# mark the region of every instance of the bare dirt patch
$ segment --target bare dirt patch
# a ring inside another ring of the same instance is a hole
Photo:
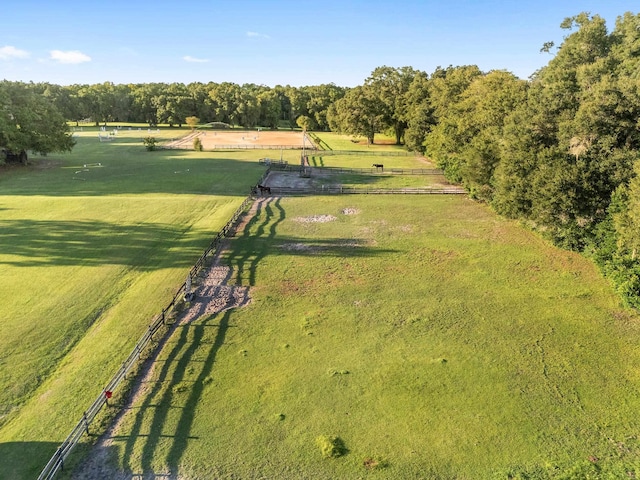
[[[345,208],[340,212],[344,215],[355,215],[360,213],[360,210],[359,210],[355,208],[348,207],[346,208]]]
[[[268,130],[259,130],[246,130],[196,131],[180,139],[174,141],[166,145],[170,148],[192,148],[194,138],[198,137],[202,143],[203,149],[208,150],[231,148],[258,148],[262,147],[271,148],[275,147],[290,148],[311,148],[315,145],[310,138],[301,132],[294,131]]]
[[[311,190],[316,188],[320,185],[325,184],[336,185],[332,180],[333,176],[329,173],[322,173],[316,169],[315,169],[311,177],[302,177],[299,172],[273,171],[269,173],[263,184],[270,187],[281,188],[290,188],[304,190]]]
[[[330,215],[322,214],[324,215],[316,215],[305,217],[296,217],[292,220],[300,223],[325,223],[335,221],[337,217]]]

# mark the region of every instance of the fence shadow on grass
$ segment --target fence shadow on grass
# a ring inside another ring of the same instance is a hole
[[[256,284],[256,273],[259,262],[267,256],[282,255],[312,256],[349,257],[370,257],[398,252],[391,249],[383,249],[371,247],[367,240],[354,238],[307,238],[277,235],[277,226],[286,219],[286,213],[280,197],[267,197],[258,200],[256,211],[245,227],[241,237],[236,238],[233,242],[233,247],[232,251],[225,260],[233,269],[235,273],[235,284],[252,286]]]
[[[149,389],[136,409],[132,425],[124,436],[111,438],[122,443],[122,468],[134,478],[157,477],[161,475],[155,472],[160,461],[172,475],[179,471],[181,461],[189,442],[194,439],[192,432],[196,411],[211,378],[219,351],[224,345],[231,322],[232,311],[224,309],[212,315],[206,315],[178,325],[164,347],[164,354],[153,379],[148,382]],[[356,255],[372,256],[391,252],[360,245],[357,240],[340,238],[319,240],[294,237],[284,237],[277,235],[278,226],[287,216],[279,197],[268,197],[256,201],[255,210],[240,236],[231,240],[229,250],[223,262],[235,270],[235,283],[254,285],[256,281],[256,271],[259,263],[265,256],[282,254],[343,256]],[[248,300],[248,289],[242,289],[245,298],[232,306],[243,306]],[[140,472],[135,472],[132,459],[140,457]],[[231,268],[220,285],[229,285],[232,273]],[[204,311],[196,308],[197,315]]]
[[[158,451],[169,451],[166,455],[166,466],[170,472],[177,472],[180,461],[189,441],[194,438],[191,434],[196,408],[206,387],[215,363],[217,354],[224,343],[228,329],[232,327],[230,320],[231,312],[227,310],[177,327],[177,338],[171,343],[171,349],[163,360],[162,366],[153,381],[151,390],[145,394],[143,402],[138,406],[133,425],[125,437],[113,437],[117,441],[124,441],[122,459],[124,472],[132,472],[132,478],[146,478],[150,475],[156,475],[153,459],[158,460]],[[136,472],[132,467],[131,462],[137,442],[142,442],[141,459],[142,472]],[[175,425],[175,430],[167,435],[167,425]],[[177,422],[168,419],[178,415]],[[210,340],[214,328],[215,336]]]
[[[271,197],[257,200],[256,210],[251,219],[246,225],[240,238],[233,242],[233,250],[226,260],[229,265],[234,269],[236,275],[235,280],[236,285],[247,284],[251,286],[255,285],[255,279],[257,265],[269,252],[271,240],[276,236],[277,227],[286,217],[285,211],[281,204],[281,198]]]

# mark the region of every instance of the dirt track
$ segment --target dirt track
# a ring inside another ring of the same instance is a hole
[[[81,480],[106,479],[118,480],[149,479],[161,478],[179,480],[179,476],[157,472],[146,472],[142,474],[121,471],[113,467],[110,451],[114,449],[118,436],[123,434],[118,430],[126,415],[134,410],[137,403],[154,385],[154,372],[158,355],[161,351],[163,344],[172,336],[172,330],[163,340],[150,360],[146,362],[125,405],[111,426],[92,449],[85,460],[72,475],[73,479]],[[228,245],[223,244],[212,265],[206,272],[194,290],[196,295],[189,308],[183,311],[173,327],[189,323],[204,315],[215,315],[232,308],[242,307],[250,302],[249,288],[227,284],[232,272],[230,268],[219,263],[220,254]],[[259,205],[268,200],[260,198],[234,228],[234,234],[241,232],[249,219],[253,216]]]
[[[210,150],[224,148],[244,147],[248,148],[271,147],[296,148],[311,147],[313,144],[307,135],[303,138],[303,133],[294,131],[270,130],[216,130],[212,131],[196,131],[180,139],[174,141],[167,144],[167,148],[182,148],[189,149],[193,148],[193,139],[198,137],[202,143],[203,149]]]

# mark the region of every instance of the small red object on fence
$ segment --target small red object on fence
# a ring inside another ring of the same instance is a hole
[[[108,400],[109,399],[111,398],[113,394],[112,391],[105,391],[104,394],[105,392],[105,396]]]

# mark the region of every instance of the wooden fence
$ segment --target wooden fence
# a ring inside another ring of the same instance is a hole
[[[270,195],[294,196],[303,195],[335,195],[358,194],[465,194],[467,193],[463,188],[455,186],[445,187],[406,187],[386,188],[364,187],[333,186],[328,185],[322,187],[300,188],[278,187],[270,187]]]
[[[65,461],[83,435],[89,433],[89,427],[97,415],[108,402],[108,398],[123,382],[141,357],[142,353],[146,351],[154,339],[154,335],[167,323],[167,315],[184,296],[186,285],[186,280],[180,287],[169,304],[156,316],[148,327],[118,371],[106,385],[93,403],[83,414],[81,418],[68,436],[56,451],[39,475],[38,480],[53,479],[57,473],[63,470]],[[243,202],[227,223],[217,235],[191,269],[189,273],[191,278],[195,278],[204,267],[208,256],[217,251],[220,246],[222,239],[228,235],[240,217],[254,200],[250,195]],[[168,329],[163,334],[167,334]]]
[[[418,156],[418,154],[414,152],[398,150],[387,151],[354,150],[332,150],[316,149],[316,150],[307,148],[307,156],[319,156],[342,155],[374,156],[390,157],[397,156]]]
[[[272,160],[270,164],[272,170],[299,172],[303,169],[314,171],[319,173],[348,174],[382,174],[405,175],[443,175],[443,171],[438,169],[413,169],[391,168],[356,168],[334,167],[324,167],[293,165],[282,162]]]
[[[217,144],[207,148],[204,151],[227,150],[303,150],[303,145],[257,145],[245,144],[223,145],[225,144],[217,145]],[[158,146],[159,149],[177,149],[182,150],[186,149],[190,150],[194,149],[190,144],[184,142],[178,145],[168,145]]]

